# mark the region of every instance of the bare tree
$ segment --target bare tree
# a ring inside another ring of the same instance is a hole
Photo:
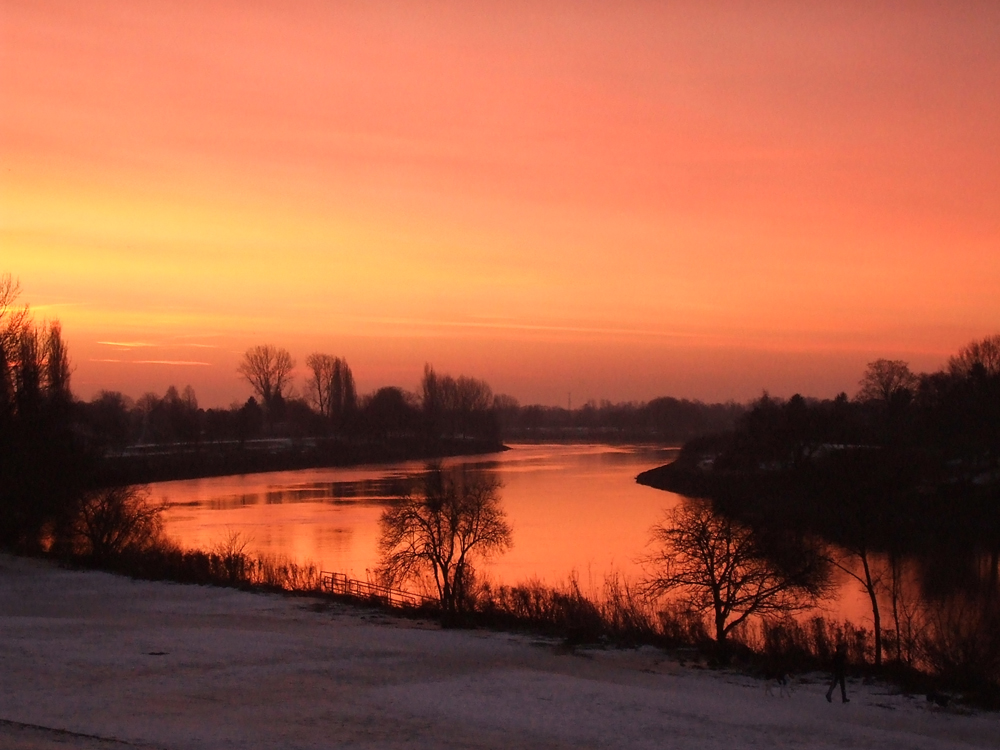
[[[330,393],[329,398],[331,417],[337,426],[342,426],[345,420],[357,411],[357,396],[354,378],[350,368],[345,359],[337,358],[335,362],[332,377],[330,383]]]
[[[948,365],[950,371],[953,375],[968,376],[976,366],[982,366],[985,375],[994,376],[1000,374],[1000,334],[996,334],[978,341],[972,342],[961,349],[958,354],[950,358]]]
[[[329,411],[329,388],[336,360],[333,356],[321,353],[311,353],[305,360],[306,365],[310,372],[306,385],[307,397],[320,414],[328,417]]]
[[[69,360],[58,322],[47,326],[32,322],[28,307],[18,305],[19,286],[8,273],[0,276],[0,544],[30,550],[40,550],[46,538],[54,544],[74,511],[86,482],[87,461],[70,419]]]
[[[26,322],[28,317],[28,309],[26,305],[18,307],[16,303],[20,293],[19,283],[13,279],[9,273],[0,274],[0,348],[10,353],[10,348],[13,344],[15,338]]]
[[[422,496],[410,496],[384,512],[380,520],[379,546],[381,557],[379,576],[388,585],[396,585],[408,580],[431,578],[446,616],[453,615],[463,610],[467,599],[468,589],[474,578],[474,563],[506,551],[512,545],[512,533],[500,503],[500,482],[490,475],[463,471],[445,471],[436,466],[426,476]]]
[[[76,522],[75,533],[80,550],[97,559],[106,559],[127,551],[147,549],[160,539],[162,528],[162,515],[167,503],[150,503],[148,486],[119,486],[88,493],[82,501]]]
[[[441,428],[442,416],[445,406],[443,402],[442,385],[434,369],[429,363],[425,363],[424,372],[421,384],[422,396],[422,406],[429,431],[433,434],[437,434]]]
[[[213,553],[218,556],[228,581],[232,585],[236,585],[245,579],[250,560],[248,549],[253,541],[251,537],[236,529],[228,529],[226,535],[213,549]]]
[[[307,382],[307,393],[314,407],[322,414],[336,424],[342,424],[345,417],[357,408],[357,398],[353,376],[346,360],[326,354],[314,353],[307,357],[306,364],[311,373]]]
[[[15,359],[17,366],[14,370],[14,388],[18,408],[24,418],[33,419],[42,405],[42,395],[44,390],[45,378],[44,344],[41,333],[35,326],[25,324],[21,329],[15,343]]]
[[[428,428],[433,433],[472,434],[483,429],[486,416],[490,414],[493,404],[493,394],[489,384],[482,380],[461,375],[456,379],[448,375],[438,375],[430,364],[425,364],[424,375],[422,381],[422,403]]]
[[[882,665],[883,645],[882,617],[879,596],[887,587],[886,576],[891,574],[872,548],[872,541],[884,535],[884,529],[893,525],[891,521],[878,512],[874,503],[866,502],[863,494],[844,496],[836,509],[836,526],[838,530],[836,541],[840,549],[829,554],[827,559],[837,568],[859,583],[869,600],[873,622],[874,646],[874,661],[876,668]]]
[[[296,364],[286,349],[266,344],[256,346],[247,350],[237,370],[260,397],[265,407],[271,407],[275,402],[283,398],[291,380],[291,374]]]
[[[892,556],[906,548],[906,539],[911,538],[908,490],[919,481],[920,471],[911,454],[886,451],[857,451],[841,455],[834,471],[827,474],[823,494],[827,500],[815,508],[827,538],[837,546],[828,552],[828,561],[859,583],[870,603],[874,635],[874,660],[876,666],[881,666],[883,658],[883,621],[880,597],[885,594],[893,595]],[[892,617],[898,631],[898,600]]]
[[[460,376],[455,382],[457,407],[462,413],[483,412],[491,408],[493,401],[493,395],[491,387],[485,381],[465,376]]]
[[[646,591],[655,596],[677,592],[696,611],[709,613],[713,619],[716,641],[723,645],[733,629],[753,615],[784,614],[804,607],[820,593],[825,582],[825,568],[818,556],[809,553],[778,563],[771,560],[751,529],[713,511],[708,503],[700,500],[686,500],[667,513],[664,522],[653,527],[653,539],[660,547],[646,560],[653,570],[645,585]]]
[[[17,307],[16,303],[20,292],[20,286],[8,272],[0,275],[0,418],[6,416],[9,410],[13,410],[16,385],[18,354],[17,349],[22,330],[25,326],[28,314],[27,306]]]
[[[869,599],[873,620],[874,646],[874,662],[876,667],[880,667],[882,662],[883,640],[881,613],[878,597],[879,592],[884,588],[884,571],[877,565],[871,550],[864,541],[859,538],[843,547],[848,556],[843,559],[834,554],[829,557],[832,564],[859,583]],[[861,573],[847,563],[852,557],[861,565]]]
[[[894,627],[896,659],[898,663],[912,666],[919,647],[921,629],[919,619],[921,612],[921,606],[915,598],[910,587],[906,585],[905,577],[907,564],[898,550],[891,549],[888,556],[889,593]]]
[[[879,401],[890,404],[904,394],[912,394],[918,382],[918,378],[911,372],[906,362],[899,360],[878,359],[868,364],[865,372],[860,382],[860,389],[857,395],[858,401]]]
[[[70,369],[67,348],[61,336],[61,327],[57,321],[46,327],[35,325],[18,311],[16,315],[10,317],[7,322],[12,327],[0,336],[0,401],[7,407],[15,407],[27,417],[37,416],[44,403],[66,407],[71,402],[71,394],[69,389]],[[0,320],[4,312],[0,306]]]
[[[45,366],[46,386],[51,399],[67,404],[71,401],[70,382],[70,375],[71,371],[66,343],[62,340],[61,325],[57,322],[53,322],[50,326],[45,342]]]

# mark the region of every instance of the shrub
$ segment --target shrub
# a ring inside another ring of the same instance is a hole
[[[148,487],[133,485],[107,488],[89,492],[84,496],[71,529],[71,546],[76,552],[101,561],[130,552],[150,549],[160,541],[162,534],[162,515],[166,504],[150,504]]]
[[[926,658],[929,668],[948,683],[961,689],[987,692],[995,696],[1000,695],[1000,606],[995,599],[989,598],[985,601],[977,601],[968,597],[956,595],[934,608],[930,616],[925,645]]]

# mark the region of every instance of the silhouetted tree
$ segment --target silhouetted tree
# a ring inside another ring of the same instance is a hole
[[[951,374],[963,377],[968,377],[978,365],[986,376],[1000,376],[1000,334],[996,334],[977,341],[972,342],[964,347],[954,356],[949,359],[948,368]]]
[[[162,514],[166,507],[165,503],[149,503],[149,487],[133,485],[107,488],[88,492],[83,498],[73,529],[77,551],[90,556],[96,560],[103,561],[129,551],[135,551],[147,549],[159,541],[162,529]]]
[[[911,372],[907,363],[899,360],[878,359],[868,364],[865,372],[860,382],[860,389],[857,395],[858,401],[879,401],[887,405],[904,398],[908,400],[918,385],[918,378]]]
[[[199,409],[196,395],[192,386],[186,386],[182,396],[175,386],[170,385],[162,399],[154,393],[145,393],[135,405],[136,421],[141,427],[136,438],[137,442],[154,443],[192,442],[200,440],[202,428],[202,414]]]
[[[78,405],[82,423],[87,427],[90,441],[101,451],[111,448],[121,449],[137,439],[133,419],[134,401],[120,392],[102,390],[88,403]]]
[[[847,452],[828,462],[824,476],[820,507],[815,512],[827,536],[840,548],[829,555],[830,562],[859,583],[869,600],[873,622],[875,666],[881,666],[883,659],[883,639],[882,616],[879,598],[884,592],[894,596],[892,566],[887,564],[901,549],[906,538],[913,535],[909,527],[911,514],[906,511],[907,498],[906,490],[914,485],[919,475],[908,454],[887,449],[877,451]],[[898,619],[898,611],[893,610],[894,621]],[[879,553],[888,553],[888,561]]]
[[[492,410],[496,417],[498,426],[502,434],[511,428],[516,422],[520,408],[520,404],[516,398],[507,394],[496,394],[493,399]]]
[[[288,351],[284,349],[265,344],[252,347],[245,352],[242,360],[237,369],[239,374],[248,382],[261,399],[265,410],[269,410],[286,397],[295,363]]]
[[[412,432],[416,426],[417,414],[414,397],[398,387],[383,387],[366,399],[362,410],[366,427],[371,432],[382,437],[395,433]]]
[[[16,307],[18,286],[7,274],[0,278],[0,545],[37,550],[45,537],[58,537],[72,517],[90,471],[88,457],[72,424],[69,360],[58,323],[45,327],[33,325],[26,307]]]
[[[331,399],[330,392],[334,371],[337,365],[337,358],[327,354],[313,353],[306,357],[306,365],[310,372],[306,387],[307,396],[313,406],[322,415],[329,416]]]
[[[307,385],[307,394],[313,406],[337,428],[343,428],[357,409],[357,399],[353,375],[346,361],[328,354],[314,353],[307,357],[306,362],[310,375]]]
[[[242,444],[248,439],[254,438],[258,436],[263,428],[264,420],[263,412],[259,405],[252,396],[240,409],[238,413],[237,426],[237,435],[240,443]]]
[[[512,533],[500,503],[500,482],[490,475],[461,470],[446,471],[434,466],[425,477],[423,491],[419,497],[410,496],[383,512],[380,522],[379,550],[382,556],[378,575],[390,586],[410,580],[432,579],[445,615],[450,616],[463,610],[474,575],[474,563],[505,552],[512,545]]]
[[[879,603],[879,592],[885,588],[884,576],[885,572],[878,563],[870,547],[862,535],[857,535],[848,545],[843,547],[847,555],[847,560],[835,553],[829,558],[834,565],[859,583],[869,599],[873,620],[874,646],[874,661],[876,668],[882,665],[883,641],[881,614]],[[861,565],[861,573],[857,572],[848,562],[851,558]]]
[[[27,306],[17,306],[17,300],[20,294],[20,284],[8,273],[2,273],[0,277],[0,348],[5,352],[11,352],[14,341],[26,324],[29,312]]]
[[[496,432],[495,414],[492,410],[493,396],[490,386],[484,381],[464,376],[454,378],[448,375],[438,375],[430,365],[426,364],[421,385],[423,410],[426,427],[431,434],[437,436],[443,434],[473,436],[482,436]]]
[[[807,549],[776,562],[770,555],[773,551],[764,546],[751,529],[722,514],[715,513],[707,502],[695,500],[685,500],[667,513],[664,522],[653,527],[652,536],[658,547],[647,560],[652,572],[646,582],[646,590],[653,595],[677,593],[696,611],[709,613],[713,621],[716,642],[723,645],[733,629],[754,615],[784,614],[804,607],[821,592],[826,580],[826,571],[821,558]]]
[[[992,693],[995,702],[1000,686],[1000,592],[995,588],[974,594],[955,590],[942,600],[929,603],[924,614],[923,652],[928,666],[954,686],[964,690]]]
[[[67,408],[73,399],[70,390],[70,367],[67,348],[61,334],[61,325],[57,322],[53,322],[50,326],[45,343],[45,377],[50,399],[58,403],[63,408]]]
[[[444,408],[442,391],[435,371],[429,363],[425,363],[423,377],[421,382],[422,406],[428,431],[435,435],[439,432]]]

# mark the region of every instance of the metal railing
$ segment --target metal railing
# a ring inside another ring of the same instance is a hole
[[[326,593],[370,600],[389,606],[400,607],[419,607],[425,604],[435,602],[430,598],[370,582],[349,578],[344,574],[333,572],[321,571],[321,589]]]

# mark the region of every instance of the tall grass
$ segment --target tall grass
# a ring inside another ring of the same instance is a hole
[[[316,594],[321,592],[320,571],[313,563],[300,564],[280,556],[255,554],[246,552],[222,554],[216,551],[184,550],[174,546],[162,543],[150,548],[128,550],[114,557],[101,560],[99,566],[104,569],[148,580],[166,580],[183,583],[232,587],[246,589]],[[94,558],[84,557],[74,561],[84,565],[94,565]]]

